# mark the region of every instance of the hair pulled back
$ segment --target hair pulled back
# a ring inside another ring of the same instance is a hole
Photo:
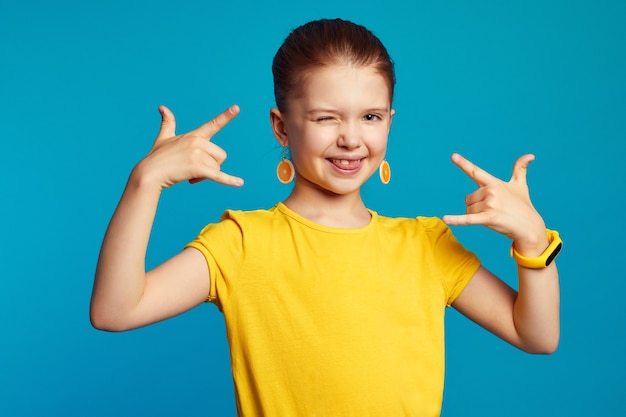
[[[389,87],[390,101],[392,101],[395,83],[395,76],[393,63],[386,49],[380,40],[368,29],[352,22],[340,19],[322,19],[307,23],[297,28],[290,33],[277,52],[273,60],[272,69],[274,80],[274,91],[276,103],[279,110],[285,111],[287,107],[287,99],[297,93],[298,88],[307,72],[315,68],[336,64],[342,64],[353,65],[361,67],[372,66],[384,77]]]

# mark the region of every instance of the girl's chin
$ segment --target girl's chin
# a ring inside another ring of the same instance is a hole
[[[313,186],[318,190],[325,194],[330,194],[339,196],[343,196],[356,193],[359,194],[361,188],[365,181],[363,179],[353,178],[349,179],[343,178],[332,181],[316,182]]]

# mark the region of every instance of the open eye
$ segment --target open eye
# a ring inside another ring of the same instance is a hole
[[[369,121],[376,121],[381,120],[381,117],[375,114],[368,114],[364,116],[364,120]]]

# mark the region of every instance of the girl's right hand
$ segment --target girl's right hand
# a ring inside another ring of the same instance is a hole
[[[192,131],[176,136],[176,122],[173,114],[166,106],[160,106],[159,111],[162,117],[162,121],[159,133],[150,152],[135,168],[133,175],[138,175],[142,183],[148,182],[157,186],[162,189],[187,180],[193,183],[207,179],[227,185],[236,186],[243,186],[243,179],[225,173],[219,168],[226,158],[226,152],[221,148],[210,141],[214,135],[218,132],[238,114],[240,110],[237,105],[233,105],[215,118]]]

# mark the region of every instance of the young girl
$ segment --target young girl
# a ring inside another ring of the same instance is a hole
[[[180,182],[208,179],[231,186],[242,186],[244,181],[219,170],[227,155],[210,139],[240,112],[235,105],[196,130],[176,136],[174,114],[161,106],[162,125],[152,150],[134,169],[105,236],[97,270],[91,306],[91,323],[101,330],[120,331],[140,327],[177,315],[208,300],[216,304],[225,316],[238,409],[240,416],[435,416],[440,414],[444,367],[444,309],[450,305],[506,341],[530,353],[552,353],[559,340],[559,286],[554,257],[561,247],[557,232],[547,231],[543,220],[530,202],[525,173],[533,155],[522,156],[514,165],[512,178],[507,183],[495,178],[456,153],[451,160],[478,184],[478,189],[466,197],[467,214],[437,218],[388,218],[366,208],[359,191],[364,182],[380,168],[382,181],[388,181],[389,167],[384,158],[393,115],[392,103],[395,79],[392,61],[382,43],[366,28],[343,20],[319,20],[301,26],[290,34],[273,59],[276,107],[270,111],[271,127],[280,145],[290,152],[293,164],[284,157],[277,171],[280,181],[288,181],[295,173],[295,185],[287,199],[266,211],[226,211],[219,223],[208,225],[183,251],[151,271],[145,272],[144,258],[161,190]],[[518,264],[519,293],[513,290],[482,266],[476,256],[458,244],[447,225],[482,224],[513,239],[512,253]]]

